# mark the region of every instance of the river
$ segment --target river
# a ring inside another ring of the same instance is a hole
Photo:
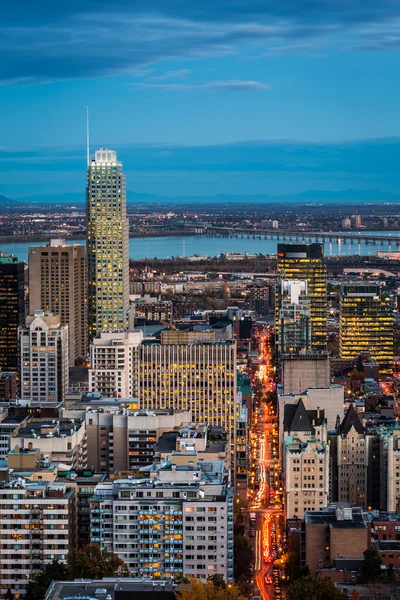
[[[254,254],[277,254],[277,242],[291,243],[287,240],[279,239],[278,240],[245,238],[217,238],[201,235],[197,236],[185,236],[129,238],[129,257],[133,259],[154,258],[166,259],[176,256],[189,256],[195,254],[206,256],[215,256],[223,252],[236,252]],[[378,250],[388,250],[388,243],[375,244],[355,241],[351,244],[348,240],[339,243],[326,241],[325,246],[325,255],[330,256],[363,255],[376,255]],[[42,246],[46,242],[13,242],[11,243],[0,243],[0,250],[16,255],[19,260],[27,262],[29,246]],[[66,244],[85,244],[85,240],[67,240]],[[388,235],[388,232],[375,232],[370,233]],[[393,244],[392,250],[397,250],[397,244]],[[398,235],[397,231],[394,235]]]

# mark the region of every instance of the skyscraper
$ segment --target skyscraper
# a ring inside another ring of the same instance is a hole
[[[86,247],[82,245],[66,245],[61,239],[51,240],[46,246],[30,247],[29,252],[29,274],[31,283],[29,297],[30,304],[29,311],[32,315],[39,310],[52,313],[60,316],[62,325],[68,325],[69,350],[69,365],[74,366],[77,358],[85,359],[88,352],[87,327],[87,284]]]
[[[18,261],[15,256],[0,252],[0,371],[10,371],[19,372],[19,356],[18,327],[24,324],[25,315],[24,292],[24,263]]]
[[[324,251],[323,244],[317,243],[307,245],[305,244],[278,244],[278,262],[277,267],[278,273],[287,279],[302,280],[307,280],[308,294],[310,298],[311,330],[311,346],[313,350],[325,350],[327,343],[327,293],[326,270],[324,262]],[[278,325],[279,310],[277,305],[276,312],[276,319]],[[279,341],[279,333],[277,328],[278,343]]]
[[[310,350],[311,344],[310,298],[307,293],[307,283],[304,279],[299,281],[282,279],[278,282],[278,307],[279,331],[278,336],[279,344],[278,349],[281,354],[288,353],[295,353]]]
[[[381,293],[380,285],[375,284],[354,284],[342,284],[340,295],[340,324],[339,334],[340,356],[345,359],[354,359],[362,352],[368,351],[373,359],[380,365],[380,371],[383,375],[392,373],[393,367],[393,318],[391,313],[389,297]]]
[[[128,253],[129,227],[126,212],[126,185],[121,163],[117,161],[117,152],[100,148],[91,160],[88,169],[87,206],[87,249],[88,271],[88,290],[89,304],[88,309],[89,337],[91,341],[98,333],[126,330],[128,325],[129,293],[129,260]]]

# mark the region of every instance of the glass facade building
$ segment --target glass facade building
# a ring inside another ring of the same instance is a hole
[[[128,254],[129,228],[126,212],[126,185],[121,163],[117,161],[116,152],[104,149],[97,150],[88,167],[87,208],[87,250],[88,272],[88,297],[89,301],[88,314],[90,340],[103,331],[119,331],[127,329],[128,323],[129,293],[129,258]]]
[[[24,263],[18,261],[15,256],[4,253],[0,253],[0,371],[12,371],[19,372],[19,352],[18,327],[23,325],[25,320],[24,281]]]
[[[290,280],[307,280],[307,288],[310,301],[311,329],[311,348],[316,351],[325,350],[327,345],[327,284],[326,267],[324,263],[324,251],[323,244],[316,243],[312,244],[278,244],[278,259],[277,266],[278,276]],[[279,344],[279,298],[276,300],[277,341]]]
[[[380,366],[380,374],[390,374],[393,370],[393,319],[391,311],[389,297],[385,295],[378,284],[363,284],[355,283],[341,285],[340,302],[340,334],[339,338],[341,359],[354,359],[362,352],[369,352],[371,356]]]

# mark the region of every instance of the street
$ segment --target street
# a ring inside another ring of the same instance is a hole
[[[254,540],[254,582],[263,600],[268,600],[280,597],[279,578],[278,570],[273,565],[274,561],[279,555],[280,545],[282,538],[281,512],[278,492],[280,483],[278,458],[277,427],[275,407],[263,401],[268,394],[274,391],[275,385],[270,332],[268,331],[261,333],[260,346],[263,361],[258,370],[257,376],[261,385],[261,400],[256,401],[252,432],[252,451],[254,455],[255,469],[255,476],[254,495],[250,510],[256,514],[256,518],[254,526],[255,535]]]

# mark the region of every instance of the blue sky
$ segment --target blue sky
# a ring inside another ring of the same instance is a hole
[[[400,63],[400,9],[398,1],[322,0],[200,0],[71,1],[54,3],[43,1],[7,3],[2,9],[0,48],[0,193],[11,197],[78,192],[85,186],[85,106],[90,105],[92,147],[103,145],[116,148],[126,167],[129,189],[140,193],[175,194],[253,193],[284,194],[313,189],[378,189],[400,191],[399,147]]]

